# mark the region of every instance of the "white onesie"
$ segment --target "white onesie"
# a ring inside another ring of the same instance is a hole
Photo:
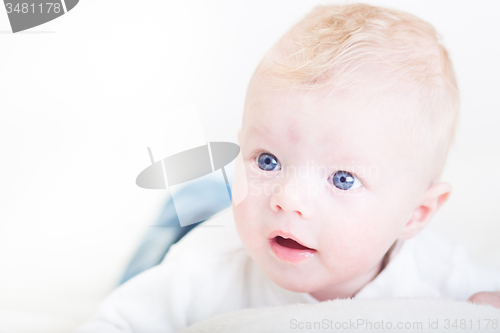
[[[170,249],[161,264],[138,275],[117,288],[101,303],[97,312],[74,333],[129,332],[163,332],[176,332],[194,323],[222,313],[250,307],[278,306],[294,303],[318,303],[309,293],[297,293],[286,290],[273,283],[250,258],[243,247],[235,228],[232,209],[229,207],[191,231]],[[428,227],[415,237],[398,244],[393,252],[387,265],[378,276],[362,288],[353,298],[426,297],[440,297],[466,301],[475,292],[500,290],[500,270],[480,266],[470,262],[463,247],[441,236]]]

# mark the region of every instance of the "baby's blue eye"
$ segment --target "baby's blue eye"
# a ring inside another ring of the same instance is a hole
[[[262,170],[269,171],[277,171],[281,169],[279,163],[277,159],[274,155],[267,153],[261,153],[257,158],[257,163]],[[275,169],[277,165],[279,168]]]
[[[361,186],[361,182],[353,175],[350,173],[346,171],[337,171],[332,177],[332,183],[338,188],[342,190],[348,190],[357,188]]]

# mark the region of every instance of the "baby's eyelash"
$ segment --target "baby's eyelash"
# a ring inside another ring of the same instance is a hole
[[[281,170],[281,163],[278,158],[274,155],[273,154],[264,152],[264,153],[259,153],[255,159],[255,160],[258,166],[261,170],[268,171],[277,171]],[[278,169],[275,168],[278,167]]]
[[[358,188],[363,186],[363,184],[358,177],[354,174],[348,171],[343,170],[339,170],[332,174],[328,179],[334,186],[340,190],[344,191],[349,190],[354,190]]]
[[[264,153],[269,154],[275,156],[279,161],[279,158],[274,154],[268,151],[260,149],[259,149],[255,151],[250,155],[250,159],[256,161],[259,156]]]

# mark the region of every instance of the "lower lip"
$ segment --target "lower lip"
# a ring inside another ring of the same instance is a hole
[[[270,245],[272,250],[277,257],[282,260],[288,262],[296,263],[307,259],[312,257],[318,251],[311,249],[294,249],[283,246],[277,243],[276,238],[272,238],[274,239],[270,239]]]

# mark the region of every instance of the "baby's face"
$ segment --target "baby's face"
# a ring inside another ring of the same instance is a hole
[[[326,98],[318,93],[292,92],[262,89],[254,80],[247,94],[243,124],[239,138],[246,176],[241,171],[242,165],[236,166],[233,188],[237,189],[247,181],[248,193],[244,200],[233,208],[238,233],[247,251],[271,280],[283,288],[298,292],[309,292],[314,296],[341,294],[345,291],[360,288],[378,273],[383,256],[398,237],[415,208],[421,185],[416,181],[409,162],[412,157],[404,140],[409,105],[391,98],[378,99],[365,93],[332,95]]]

